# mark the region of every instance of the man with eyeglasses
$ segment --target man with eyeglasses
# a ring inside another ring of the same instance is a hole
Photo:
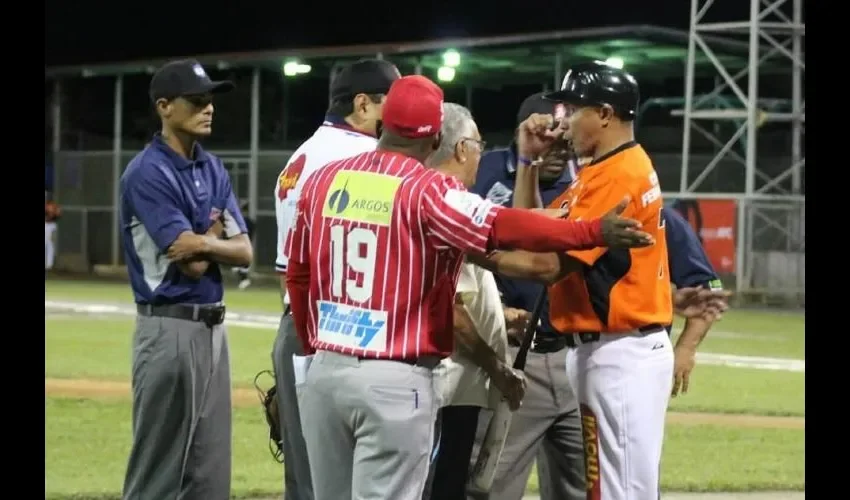
[[[229,350],[225,328],[221,265],[250,266],[254,252],[227,172],[219,158],[203,150],[198,141],[212,134],[213,96],[234,89],[230,81],[212,81],[197,60],[170,61],[155,73],[150,84],[150,97],[161,120],[161,132],[129,163],[119,182],[123,250],[138,311],[133,344],[132,377],[133,400],[132,443],[123,489],[124,499],[160,499],[171,498],[224,500],[230,497],[232,419]]]

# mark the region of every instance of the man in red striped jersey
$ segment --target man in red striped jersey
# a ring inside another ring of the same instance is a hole
[[[281,274],[280,279],[284,308],[277,335],[273,344],[272,354],[281,431],[281,446],[284,462],[284,500],[313,500],[312,481],[310,475],[308,454],[301,430],[296,383],[302,379],[311,359],[303,354],[289,309],[285,278],[288,260],[284,244],[295,217],[296,205],[306,179],[327,163],[375,149],[380,126],[382,103],[392,82],[400,76],[398,69],[390,62],[376,59],[363,59],[340,68],[331,81],[329,92],[330,104],[323,123],[310,138],[300,145],[290,158],[279,176],[275,188],[275,206],[278,234],[277,257],[274,265]]]
[[[465,251],[484,254],[496,248],[518,248],[540,252],[611,246],[645,246],[652,243],[635,221],[613,217],[588,221],[559,220],[525,210],[499,207],[467,191],[460,180],[422,165],[440,144],[444,93],[424,76],[407,76],[393,82],[383,108],[384,131],[377,150],[328,164],[306,180],[287,245],[288,262],[287,285],[296,329],[307,353],[316,352],[300,397],[301,417],[316,500],[356,498],[420,499],[427,475],[436,413],[441,403],[433,369],[453,350],[453,306],[458,275]]]

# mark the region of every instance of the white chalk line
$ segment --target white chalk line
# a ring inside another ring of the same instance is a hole
[[[697,360],[700,364],[733,367],[805,373],[805,360],[782,358],[776,358],[710,353],[697,353]],[[134,306],[117,305],[49,300],[45,300],[45,309],[51,312],[81,314],[127,316],[133,316],[137,314]],[[249,314],[227,311],[226,322],[229,325],[255,329],[270,330],[277,330],[280,319],[280,315]]]

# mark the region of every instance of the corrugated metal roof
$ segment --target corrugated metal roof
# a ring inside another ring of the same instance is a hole
[[[370,57],[380,54],[388,58],[408,58],[414,61],[417,57],[453,48],[473,52],[478,48],[482,58],[486,58],[484,49],[535,46],[548,49],[553,54],[584,43],[617,39],[638,40],[670,46],[686,47],[688,36],[687,31],[650,25],[635,25],[584,29],[470,38],[457,38],[412,42],[402,42],[292,49],[281,49],[247,52],[234,52],[193,56],[203,64],[222,69],[237,67],[254,67],[280,63],[289,58],[298,58],[307,61]],[[45,79],[66,77],[99,76],[152,72],[157,67],[170,60],[188,56],[183,56],[156,59],[49,67],[45,67]],[[747,54],[747,43],[734,40],[702,36],[721,54],[740,56]]]

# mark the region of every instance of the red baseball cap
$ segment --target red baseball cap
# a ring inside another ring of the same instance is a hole
[[[443,106],[444,94],[441,88],[426,77],[418,75],[401,77],[392,83],[383,106],[382,121],[384,128],[400,136],[414,139],[433,136],[440,132],[443,118]]]

